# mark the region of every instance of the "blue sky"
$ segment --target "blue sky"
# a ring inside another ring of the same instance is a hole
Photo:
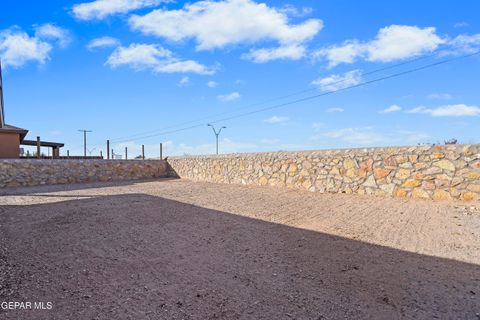
[[[0,54],[4,68],[4,86],[7,123],[29,129],[29,139],[39,135],[45,140],[64,142],[72,154],[81,154],[83,136],[77,129],[90,129],[89,148],[94,155],[105,148],[105,139],[111,139],[114,150],[119,154],[128,145],[130,155],[140,154],[140,144],[145,144],[148,156],[157,156],[159,142],[164,142],[166,155],[214,153],[214,135],[206,123],[213,120],[337,89],[446,59],[450,59],[480,50],[479,3],[474,1],[351,1],[340,0],[308,1],[265,1],[242,0],[185,2],[153,0],[41,1],[22,2],[14,0],[3,0],[0,15]],[[239,152],[293,150],[437,143],[453,137],[464,143],[479,143],[480,97],[479,82],[480,60],[478,55],[404,76],[215,124],[227,126],[220,138],[220,152]],[[196,128],[167,134],[160,133],[199,124]],[[278,100],[270,100],[302,91],[306,92]],[[387,67],[393,68],[370,74],[364,74]],[[162,130],[189,121],[188,125]]]

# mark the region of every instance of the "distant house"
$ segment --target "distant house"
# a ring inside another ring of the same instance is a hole
[[[20,158],[20,145],[24,145],[37,146],[37,150],[38,152],[41,146],[52,148],[53,159],[59,157],[60,153],[60,148],[65,145],[61,143],[48,142],[37,140],[38,141],[29,140],[25,140],[28,130],[11,125],[5,123],[4,103],[1,61],[0,62],[0,158]]]

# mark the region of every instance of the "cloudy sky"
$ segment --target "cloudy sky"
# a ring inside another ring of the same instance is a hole
[[[271,151],[437,143],[453,137],[464,143],[479,142],[480,108],[480,59],[477,55],[381,81],[377,79],[477,52],[480,48],[479,3],[467,0],[445,1],[352,1],[342,0],[257,2],[252,0],[198,1],[189,2],[164,0],[29,1],[3,0],[0,15],[0,54],[4,71],[5,110],[7,123],[30,129],[30,138],[40,135],[42,139],[65,142],[71,153],[81,153],[83,136],[77,129],[90,129],[89,148],[93,155],[105,148],[105,140],[110,138],[117,154],[127,145],[132,156],[140,152],[140,144],[145,144],[148,155],[157,156],[159,142],[164,142],[166,154],[214,153],[214,136],[207,122],[226,127],[220,137],[220,152]],[[355,88],[325,95],[321,95],[352,86]]]

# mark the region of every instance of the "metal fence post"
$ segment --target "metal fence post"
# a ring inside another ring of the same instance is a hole
[[[40,159],[41,157],[41,151],[40,138],[41,137],[37,136],[37,141],[36,145],[37,149],[37,159]]]

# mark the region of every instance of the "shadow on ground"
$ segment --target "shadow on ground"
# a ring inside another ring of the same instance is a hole
[[[116,187],[127,186],[144,183],[144,182],[163,181],[175,180],[179,178],[165,177],[166,178],[144,179],[135,180],[113,181],[99,181],[95,182],[75,183],[63,184],[35,186],[29,187],[16,187],[0,188],[0,196],[5,195],[26,195],[38,193],[39,187],[43,188],[47,192],[59,192],[90,189],[102,188],[109,187]]]
[[[0,311],[1,319],[340,319],[395,319],[404,318],[427,319],[478,319],[480,310],[480,266],[451,260],[416,254],[348,239],[248,218],[143,194],[130,194],[81,199],[29,206],[3,206],[0,215],[4,250],[0,257],[0,301],[49,301],[53,303],[53,310]]]

